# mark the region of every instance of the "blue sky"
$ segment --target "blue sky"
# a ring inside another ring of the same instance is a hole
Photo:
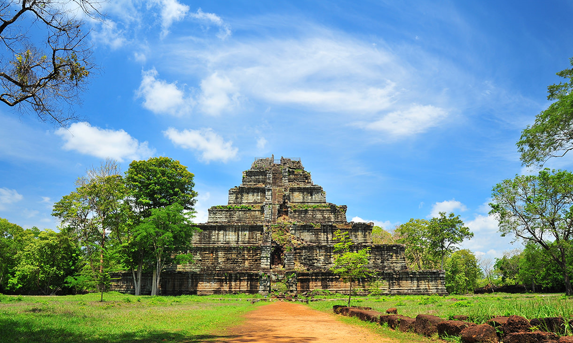
[[[455,211],[476,235],[462,246],[492,258],[521,245],[498,235],[496,220],[487,215],[492,186],[501,181],[527,171],[521,166],[515,144],[521,132],[548,105],[546,87],[561,80],[554,73],[569,67],[569,58],[573,56],[572,2],[562,1],[358,1],[232,1],[124,0],[102,3],[105,21],[88,20],[97,69],[75,112],[82,118],[67,129],[55,127],[7,107],[0,107],[0,216],[25,227],[56,228],[58,223],[51,216],[51,205],[74,190],[74,181],[107,157],[119,160],[124,171],[132,160],[164,155],[178,160],[194,173],[199,196],[197,222],[205,222],[207,207],[226,203],[228,189],[240,184],[242,171],[248,169],[256,156],[300,157],[316,183],[324,187],[329,202],[348,205],[348,219],[372,221],[389,229],[412,218],[428,218],[440,211]],[[573,164],[571,156],[549,162],[549,167],[567,169]]]

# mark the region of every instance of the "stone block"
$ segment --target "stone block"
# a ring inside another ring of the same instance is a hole
[[[419,314],[416,318],[415,328],[415,332],[421,335],[427,336],[431,336],[437,332],[437,324],[445,320],[436,316],[423,314]]]
[[[477,325],[468,327],[461,331],[460,335],[462,343],[495,343],[499,342],[499,340],[495,329],[490,325],[486,324]]]

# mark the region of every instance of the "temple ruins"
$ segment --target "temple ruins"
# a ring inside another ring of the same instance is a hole
[[[279,283],[290,293],[302,293],[320,289],[343,293],[348,292],[348,286],[329,270],[333,263],[334,231],[347,231],[354,244],[355,249],[370,247],[370,267],[374,274],[372,278],[357,283],[356,288],[375,287],[383,294],[446,294],[443,271],[431,270],[416,271],[408,270],[404,254],[405,246],[398,244],[373,244],[371,235],[373,223],[347,222],[345,205],[337,205],[327,202],[325,193],[322,187],[313,183],[309,172],[305,170],[299,159],[278,158],[256,158],[250,169],[243,172],[241,185],[230,189],[227,205],[214,206],[209,209],[208,222],[196,225],[202,230],[193,237],[193,252],[195,260],[193,264],[172,266],[162,273],[161,294],[168,295],[192,294],[255,293],[268,294],[274,284]],[[132,292],[131,273],[124,273],[112,288],[126,292]],[[150,280],[144,280],[141,293],[149,295]]]

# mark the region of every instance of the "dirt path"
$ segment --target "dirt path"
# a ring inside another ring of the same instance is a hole
[[[348,343],[361,342],[365,343],[376,342],[382,342],[391,343],[396,341],[376,335],[366,329],[345,324],[336,320],[335,315],[313,310],[303,305],[289,302],[275,302],[248,313],[245,317],[247,320],[243,325],[227,330],[225,339],[216,341],[233,343],[246,342],[254,343],[265,342],[291,343],[322,342],[339,342]]]

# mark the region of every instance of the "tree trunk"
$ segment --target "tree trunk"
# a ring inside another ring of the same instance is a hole
[[[156,271],[157,269],[156,275],[157,273],[156,282],[156,289],[157,295],[160,295],[160,276],[162,267],[161,262],[161,258],[159,258],[157,262]]]
[[[441,259],[441,269],[442,271],[446,270],[444,268],[444,263],[445,255],[443,251],[442,250]]]
[[[349,292],[348,307],[350,307],[351,300],[352,290],[352,278],[349,282]]]
[[[142,269],[143,261],[140,261],[137,271],[137,282],[135,291],[137,296],[141,295],[142,274]]]
[[[105,229],[103,229],[102,232],[102,238],[100,254],[100,271],[99,269],[100,275],[100,280],[103,280],[104,264],[104,259],[105,239]],[[99,286],[100,286],[101,295],[100,300],[100,302],[103,302],[103,295],[105,288],[105,286],[102,281]]]
[[[567,297],[568,296],[573,295],[573,290],[571,284],[569,275],[567,270],[567,266],[566,262],[562,264],[561,267],[563,271],[565,288]],[[564,256],[563,255],[563,260],[565,260]]]
[[[152,278],[152,285],[151,296],[156,296],[157,294],[157,287],[156,289],[157,283],[156,284],[157,274],[157,270],[158,269],[154,268]]]

